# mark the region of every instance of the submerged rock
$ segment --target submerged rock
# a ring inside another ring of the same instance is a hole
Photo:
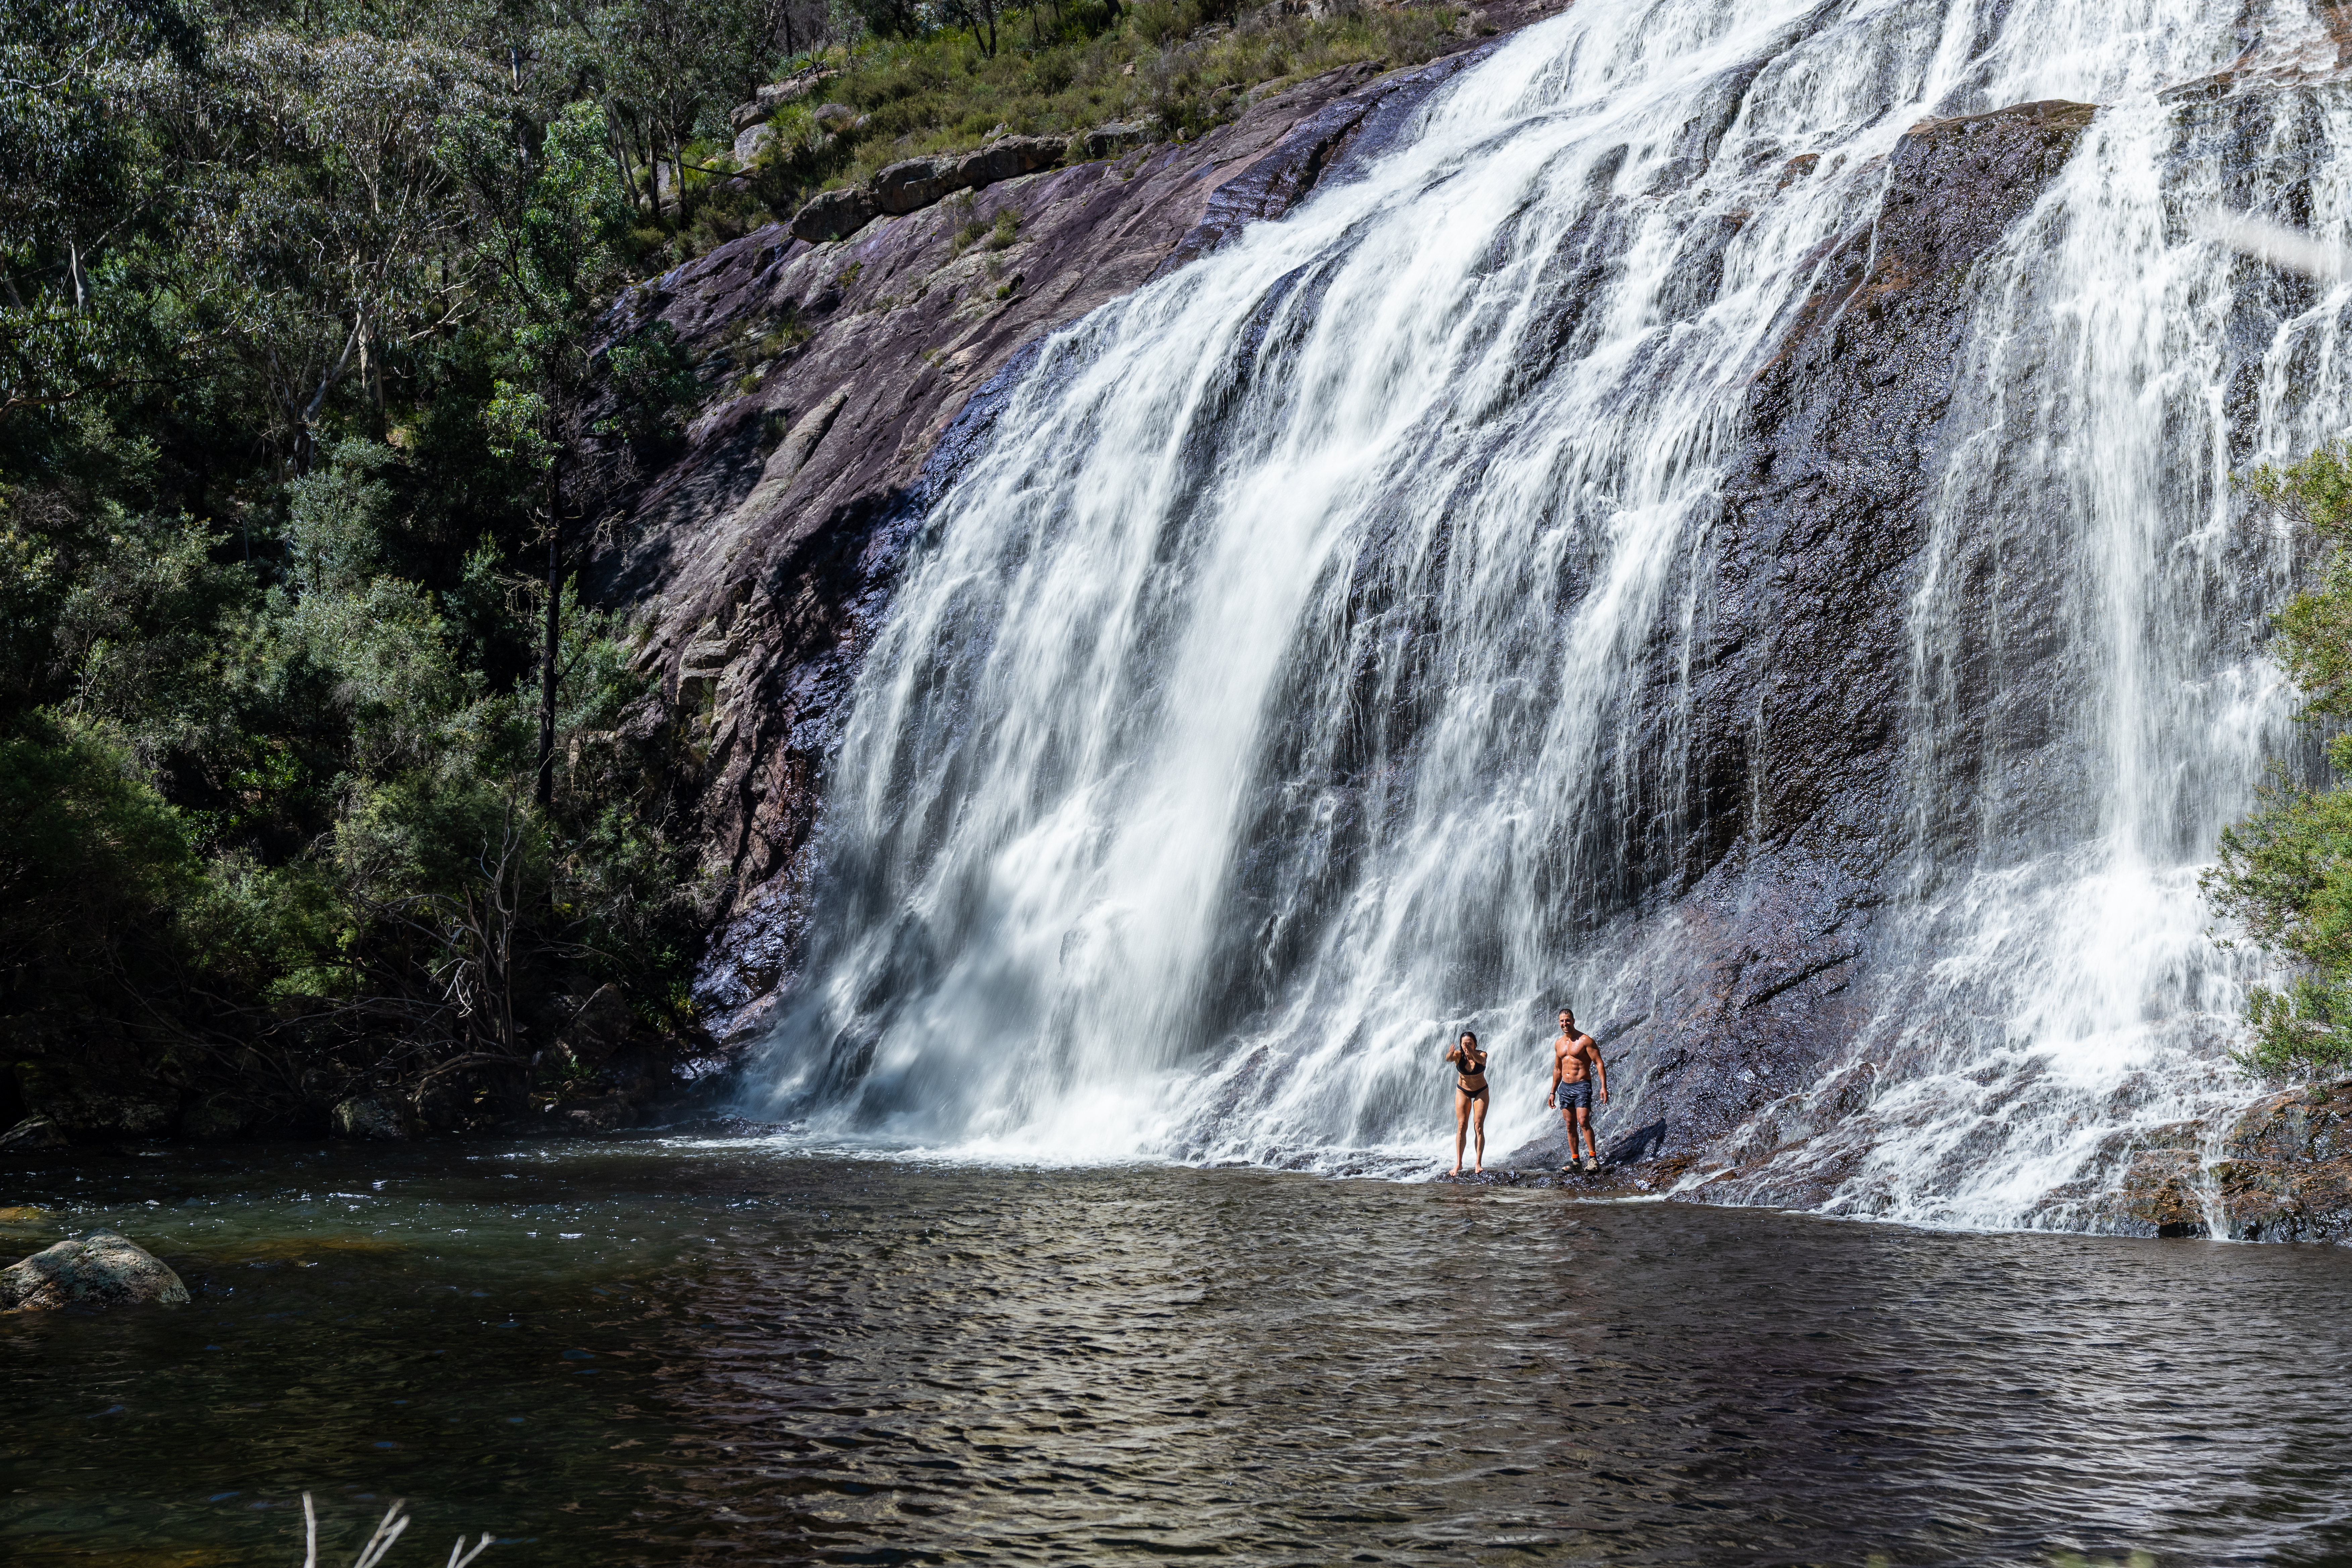
[[[628,1125],[635,1120],[635,1109],[625,1095],[615,1094],[563,1101],[549,1106],[548,1119],[561,1130],[572,1131],[610,1131]]]
[[[0,1310],[42,1310],[73,1306],[110,1307],[150,1301],[182,1305],[191,1297],[174,1270],[129,1239],[112,1232],[96,1232],[83,1237],[63,1241],[0,1271]]]

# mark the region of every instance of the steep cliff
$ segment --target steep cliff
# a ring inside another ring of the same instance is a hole
[[[1026,348],[1091,310],[1212,249],[1252,221],[1281,215],[1325,180],[1388,142],[1414,105],[1510,30],[1558,6],[1541,0],[1475,12],[1462,52],[1403,72],[1349,66],[1271,96],[1202,138],[996,182],[900,216],[877,217],[839,242],[814,244],[774,226],[730,243],[635,291],[616,310],[616,333],[656,319],[669,324],[720,392],[690,428],[686,449],[631,499],[617,538],[591,573],[599,597],[635,607],[645,659],[706,728],[698,792],[711,872],[723,880],[720,917],[698,992],[709,1025],[722,1045],[754,1037],[784,984],[806,921],[807,850],[856,661],[927,505],[1002,409],[994,389]]]
[[[2137,1108],[2236,1095],[2219,1081],[2229,982],[2197,990],[2210,942],[2167,926],[2171,980],[2140,960],[2115,986],[2171,1035],[2058,1088],[2054,1052],[2121,1014],[2018,1023],[2044,952],[2108,952],[2079,910],[2033,923],[2087,888],[2153,889],[2174,913],[2235,784],[2215,775],[2179,810],[2141,760],[2167,724],[2210,739],[2215,671],[2250,668],[2264,584],[2215,531],[2191,566],[2152,572],[2136,515],[2218,515],[2257,421],[2252,384],[2269,333],[2309,300],[2260,279],[2199,374],[2231,391],[2206,449],[2121,430],[2148,483],[2113,497],[2084,493],[2107,458],[2085,422],[2148,382],[2142,332],[2107,365],[2059,364],[2051,343],[2095,310],[2116,243],[2068,246],[2098,220],[2100,162],[2193,147],[2246,192],[2292,184],[2291,103],[2223,76],[2141,100],[2123,133],[2092,104],[2041,100],[1873,132],[1848,164],[1755,129],[1754,94],[1794,89],[1744,52],[1644,129],[1639,181],[1621,182],[1627,145],[1489,204],[1508,215],[1463,266],[1479,279],[1513,269],[1509,375],[1431,417],[1432,445],[1472,428],[1494,462],[1543,444],[1515,398],[1615,350],[1667,383],[1673,334],[1755,310],[1703,454],[1710,488],[1680,513],[1652,612],[1593,604],[1605,541],[1492,563],[1528,626],[1465,634],[1532,661],[1458,690],[1461,622],[1433,626],[1464,521],[1437,492],[1478,476],[1433,466],[1427,521],[1363,528],[1269,705],[1278,733],[1245,759],[1246,821],[1231,837],[1213,927],[1231,961],[1199,965],[1188,1069],[1244,1041],[1195,1079],[1183,1149],[1220,1148],[1227,1126],[1269,1126],[1251,1157],[1313,1162],[1296,1143],[1402,1125],[1396,1044],[1372,1021],[1325,1028],[1327,995],[1299,1002],[1315,1053],[1387,1052],[1379,1073],[1336,1068],[1310,1115],[1251,1119],[1303,1064],[1272,1044],[1271,1013],[1319,983],[1382,985],[1379,971],[1314,968],[1349,897],[1386,898],[1453,847],[1371,873],[1367,847],[1427,782],[1432,719],[1454,701],[1516,716],[1456,736],[1466,754],[1536,752],[1562,660],[1543,617],[1619,616],[1611,677],[1575,688],[1576,701],[1612,710],[1542,780],[1509,798],[1480,803],[1489,848],[1537,818],[1549,837],[1482,861],[1480,887],[1433,891],[1412,952],[1444,950],[1411,1007],[1519,1006],[1574,954],[1615,1080],[1610,1152],[1708,1197],[1880,1212],[2043,1159],[2008,1210],[2116,1228],[2158,1228],[2115,1183],[2134,1157]],[[837,246],[751,242],[667,279],[650,305],[710,348],[788,318],[806,343],[695,430],[695,447],[637,507],[638,544],[609,564],[605,591],[646,603],[646,650],[708,714],[710,863],[730,879],[700,994],[723,1039],[757,1037],[810,935],[820,787],[841,736],[845,695],[932,504],[990,434],[1024,353],[1055,327],[1356,171],[1460,58],[1389,78],[1341,73],[1267,102],[1207,141],[992,184],[973,199],[874,223]],[[1092,890],[1055,904],[1024,973],[1043,994],[1087,965]],[[1320,296],[1302,268],[1254,281],[1256,322]],[[854,1088],[868,1067],[853,998],[823,1091]],[[1670,430],[1632,375],[1596,412]],[[971,932],[908,920],[908,949],[961,955]],[[2158,686],[2172,694],[2113,736],[2101,705]],[[927,982],[914,960],[866,988],[881,1012]],[[1525,873],[1526,920],[1490,919],[1490,883]],[[1486,155],[1483,142],[1412,196],[1424,234],[1444,183]],[[940,1078],[964,1068],[919,1027],[903,1055]],[[1275,384],[1259,325],[1239,324],[1235,362]],[[2105,882],[2086,847],[2128,841],[2139,869]],[[1671,254],[1634,325],[1623,280]],[[1946,958],[2006,942],[1973,991]],[[1763,268],[1742,235],[1804,235]],[[1528,255],[1513,251],[1542,202],[1559,221]],[[1488,511],[1543,513],[1542,479]],[[1550,130],[1538,112],[1518,126],[1540,165]],[[1456,769],[1435,816],[1483,786]],[[1252,416],[1286,431],[1285,383]],[[1213,462],[1223,405],[1191,433]],[[1635,241],[1656,213],[1675,242],[1645,252]],[[1894,1176],[1869,1162],[1897,1143],[1912,1168]],[[1556,1132],[1502,1161],[1550,1162]],[[1168,508],[1171,535],[1214,509]],[[891,661],[921,691],[922,650]],[[2164,253],[2137,208],[2130,243]]]

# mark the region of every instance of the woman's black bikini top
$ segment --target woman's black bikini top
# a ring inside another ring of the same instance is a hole
[[[1482,1050],[1473,1051],[1462,1051],[1453,1060],[1459,1064],[1455,1069],[1461,1078],[1480,1077],[1484,1075],[1487,1053]],[[1471,1065],[1475,1056],[1475,1065]]]

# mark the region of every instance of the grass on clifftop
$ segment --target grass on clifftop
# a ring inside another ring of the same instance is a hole
[[[777,136],[760,155],[749,190],[691,175],[688,190],[702,202],[681,241],[694,254],[772,218],[785,219],[817,190],[860,182],[891,162],[930,153],[968,150],[1006,134],[1062,135],[1156,115],[1151,139],[1190,138],[1228,120],[1267,93],[1343,65],[1373,60],[1391,68],[1423,63],[1459,40],[1463,12],[1449,5],[1348,5],[1321,19],[1283,15],[1275,6],[1244,11],[1232,0],[1156,0],[1125,6],[1116,18],[1097,0],[1073,0],[1067,5],[1005,14],[993,57],[985,56],[968,31],[940,30],[919,38],[878,40],[825,57],[839,74],[771,118]],[[863,124],[836,136],[817,123],[816,111],[828,104],[845,104],[863,116]]]

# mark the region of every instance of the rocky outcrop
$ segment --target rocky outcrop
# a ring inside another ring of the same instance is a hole
[[[920,157],[889,164],[860,185],[824,192],[805,204],[794,216],[789,227],[795,237],[815,244],[847,237],[878,216],[905,215],[932,206],[954,193],[982,188],[1075,160],[1108,158],[1150,140],[1154,125],[1141,121],[1103,126],[1067,139],[1024,136],[1003,137],[971,152]],[[749,159],[739,141],[738,161]],[[746,140],[757,134],[756,128],[743,133]]]
[[[607,602],[635,605],[643,660],[695,714],[704,756],[698,785],[709,869],[724,880],[723,920],[697,994],[717,1036],[739,1042],[758,1031],[785,979],[805,921],[806,849],[850,679],[929,495],[948,481],[1002,404],[982,391],[1043,335],[1144,283],[1171,261],[1204,253],[1253,218],[1276,216],[1314,188],[1350,137],[1376,136],[1465,62],[1460,55],[1402,73],[1354,65],[1273,95],[1201,139],[1008,177],[894,216],[869,195],[834,193],[824,231],[854,237],[820,244],[776,227],[745,237],[635,291],[614,312],[616,333],[663,320],[700,360],[711,386],[739,385],[694,422],[686,450],[632,500],[628,543],[595,563],[593,589]],[[1002,249],[962,243],[967,224],[992,225],[1008,214],[1014,238]],[[929,163],[896,186],[908,201],[942,175]],[[1541,4],[1497,19],[1504,27],[1558,7]]]
[[[2222,1235],[2239,1240],[2352,1242],[2352,1079],[2279,1090],[2235,1117],[2208,1160],[2209,1130],[2199,1122],[2179,1124],[2139,1136],[2118,1187],[2105,1198],[2105,1210],[2115,1228],[2168,1237]]]
[[[102,1308],[149,1302],[183,1305],[191,1299],[182,1280],[168,1266],[123,1237],[110,1232],[97,1232],[79,1238],[62,1241],[0,1271],[0,1310],[17,1311],[53,1310],[68,1307]]]
[[[765,84],[757,89],[753,100],[738,106],[730,111],[730,129],[740,133],[765,121],[786,104],[805,98],[818,86],[838,74],[832,68],[815,67],[773,83]]]

